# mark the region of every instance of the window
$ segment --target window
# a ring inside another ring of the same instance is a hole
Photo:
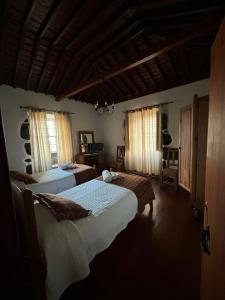
[[[49,141],[50,145],[51,159],[52,163],[52,167],[57,167],[58,165],[57,145],[56,140],[56,130],[55,117],[53,113],[47,113],[47,125]]]
[[[29,114],[30,128],[31,144],[33,164],[33,169],[35,173],[39,172],[43,172],[50,169],[66,163],[73,161],[72,133],[72,130],[69,115],[68,113],[58,112],[51,113],[43,111],[36,111],[32,109],[27,113]]]

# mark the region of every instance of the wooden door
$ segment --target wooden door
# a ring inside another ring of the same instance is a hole
[[[196,94],[194,98],[193,109],[193,132],[192,145],[193,143],[192,152],[192,185],[191,194],[193,202],[195,202],[195,206],[198,207],[204,205],[205,199],[205,183],[206,161],[207,144],[208,124],[209,97],[210,96],[198,97]]]
[[[179,169],[179,185],[185,189],[190,192],[191,186],[191,170],[192,142],[192,105],[190,105],[185,107],[180,110],[180,148]]]
[[[15,215],[14,205],[11,193],[11,189],[9,175],[7,157],[6,152],[4,135],[2,121],[0,111],[0,176],[1,190],[0,213],[0,225],[1,231],[0,235],[1,255],[1,275],[2,273],[0,296],[1,299],[15,299],[22,300],[27,299],[27,297],[25,285],[24,268],[21,248],[20,246]]]
[[[210,85],[211,90],[210,94],[207,151],[206,174],[206,181],[205,196],[208,206],[208,218],[205,211],[205,216],[204,223],[210,227],[210,255],[203,253],[202,258],[201,300],[225,300],[225,137],[225,52],[225,18],[218,33],[212,49]]]

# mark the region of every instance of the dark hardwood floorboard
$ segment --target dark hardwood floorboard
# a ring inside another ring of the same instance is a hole
[[[156,196],[154,203],[153,213],[149,213],[149,207],[146,207],[145,212],[134,219],[123,232],[120,233],[109,248],[95,258],[91,264],[91,275],[85,280],[72,286],[64,293],[63,300],[79,299],[112,300],[138,299],[165,300],[175,299],[184,300],[199,300],[200,266],[201,256],[199,243],[200,237],[201,222],[195,220],[192,216],[192,205],[188,194],[184,191],[175,192],[171,187],[160,188],[158,183],[154,181],[154,189]]]

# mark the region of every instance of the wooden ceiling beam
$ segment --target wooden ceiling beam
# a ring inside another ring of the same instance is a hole
[[[134,69],[137,77],[138,77],[138,80],[144,88],[144,90],[149,90],[149,86],[144,77],[142,73],[141,72],[140,67],[141,69],[141,64],[140,66],[136,66],[138,67]],[[138,54],[138,52],[136,48],[134,43],[131,41],[129,45],[128,45],[131,52],[133,56],[139,55]]]
[[[156,69],[158,70],[156,71],[160,74],[160,78],[161,77],[163,82],[165,86],[169,86],[169,84],[167,78],[166,78],[163,70],[162,69],[161,65],[158,60],[157,57],[152,60],[154,64]]]
[[[142,1],[138,0],[140,1],[133,0],[130,5],[131,5],[131,7],[138,9],[149,10],[158,9],[164,7],[173,5],[184,2],[188,2],[188,0],[166,0],[150,1],[146,0]]]
[[[122,37],[124,39],[126,43],[128,41],[125,40],[132,38],[129,36],[131,33],[133,37],[142,32],[143,32],[143,27],[140,32],[140,25],[139,27],[139,31],[134,33],[134,31],[130,32],[131,28],[133,31],[136,27],[137,30],[137,23],[129,25],[128,26],[125,22],[121,28],[121,26],[114,31],[110,36],[105,37],[105,41],[104,39],[101,44],[97,44],[102,50],[102,44],[107,46],[103,46],[104,50],[107,47],[108,50],[110,46],[114,48],[115,44],[121,45],[122,41]],[[82,46],[78,51],[75,52],[72,61],[75,62],[81,60],[84,55],[85,49],[89,47],[92,44],[93,40],[95,45],[96,41],[96,38],[95,40],[91,39],[91,41],[86,44],[84,49]],[[87,56],[89,60],[93,60],[89,63],[91,64],[95,63],[98,58],[97,59],[96,55],[100,56],[99,55],[98,47],[94,49],[90,48],[89,48],[89,52],[86,53],[86,58]],[[122,17],[127,10],[128,9],[123,6],[121,6],[119,10],[119,15],[116,19],[117,20]],[[104,32],[107,33],[109,32],[106,30],[110,30],[115,27],[115,24],[113,24],[109,27],[105,26],[102,27],[105,28]],[[67,67],[65,68],[68,69],[69,74],[70,70],[74,68],[73,63],[69,62]],[[113,14],[114,18],[111,23],[115,22],[115,17]],[[65,81],[65,79],[63,75],[61,80]],[[64,50],[66,55],[67,51],[68,50]],[[100,43],[99,39],[97,39],[99,42]],[[97,50],[97,55],[96,53]]]
[[[123,86],[125,86],[126,89],[128,94],[131,94],[135,96],[137,94],[137,90],[136,89],[133,85],[131,81],[130,83],[130,79],[129,76],[125,76],[124,74],[121,74],[119,75],[120,81],[121,82]],[[113,61],[112,65],[113,67],[118,65],[118,61],[114,58],[113,53],[112,54],[108,56],[111,58],[111,62]]]
[[[67,74],[64,74],[64,76],[62,76],[62,79],[60,83],[59,82],[59,87],[56,94],[58,95],[60,91],[62,91],[63,88],[68,88],[72,85],[79,84],[82,79],[86,80],[90,80],[90,79],[93,74],[93,70],[92,66],[88,63],[88,60],[84,62],[80,62],[77,66],[77,68],[75,67],[72,71],[71,77],[73,82],[66,80]],[[67,72],[68,71],[64,72],[67,73]],[[65,78],[65,83],[64,81]],[[70,74],[69,72],[68,74]]]
[[[119,98],[122,97],[126,96],[124,92],[123,91],[119,85],[118,87],[118,83],[114,80],[116,78],[112,78],[112,80],[107,81],[112,88],[115,92]],[[100,61],[102,62],[98,62],[99,68],[100,66],[100,71],[103,72],[104,72],[105,68],[106,70],[107,68],[105,64],[105,61],[103,60]]]
[[[110,1],[105,1],[97,12],[98,13],[94,13],[88,22],[88,26],[84,26],[83,30],[82,30],[77,34],[75,38],[71,40],[69,44],[66,46],[66,50],[68,50],[73,49],[75,45],[79,42],[79,38],[83,35],[88,32],[89,33],[90,28],[94,27],[95,25],[99,23],[99,19],[104,18],[102,19],[106,18],[107,14],[107,6],[111,5]],[[92,37],[98,34],[99,32],[99,27],[93,34],[92,32]]]
[[[149,82],[145,83],[147,84],[148,88],[152,90],[153,87],[153,90],[157,90],[157,86],[153,78],[150,70],[146,64],[142,64],[142,66],[145,71],[148,75],[148,77],[149,81]],[[132,43],[131,41],[134,51],[135,51],[135,55],[138,55],[139,51],[134,41]],[[146,82],[146,79],[145,81],[143,77],[143,82]],[[150,81],[150,86],[149,88],[149,83]]]
[[[51,25],[55,17],[58,12],[64,4],[64,2],[60,0],[55,0],[53,3],[52,7],[50,8],[46,17],[40,27],[37,34],[40,39],[42,39]]]
[[[189,17],[201,14],[208,14],[213,12],[214,13],[222,10],[225,8],[225,4],[223,3],[224,4],[220,3],[222,4],[213,5],[201,8],[195,9],[192,8],[187,10],[188,9],[185,10],[173,13],[161,14],[162,15],[158,14],[154,17],[152,15],[148,16],[148,12],[144,13],[142,13],[142,19],[143,21],[148,20],[151,22],[157,21],[161,22],[162,21],[167,20],[171,21],[172,18],[178,18]]]
[[[132,94],[126,84],[123,80],[123,79],[120,75],[116,77],[114,77],[110,80],[113,80],[118,87],[119,90],[123,91],[125,87],[126,92],[125,95],[128,93],[128,94]],[[111,61],[112,57],[111,56],[111,60],[108,56],[108,58],[104,58],[104,64],[106,64],[110,66],[111,67],[113,67],[113,65]],[[117,85],[120,84],[119,86]],[[122,90],[121,88],[122,85]],[[117,78],[117,82],[116,80]]]
[[[179,81],[179,79],[176,72],[176,69],[175,69],[173,60],[169,52],[165,54],[168,60],[169,66],[173,74],[176,81]]]
[[[50,81],[47,88],[47,93],[50,93],[52,87],[56,79],[56,78],[58,75],[61,65],[62,62],[65,58],[65,50],[60,56],[59,54],[58,60],[56,64],[55,69],[53,73]]]
[[[102,45],[111,44],[112,42],[121,38],[122,34],[124,39],[124,34],[126,34],[133,29],[137,28],[138,27],[140,31],[140,22],[138,21],[133,20],[129,19],[129,22],[123,19],[124,15],[124,11],[119,17],[112,19],[113,20],[109,19],[104,25],[100,31],[96,33],[96,36],[93,36],[87,43],[82,45],[76,52],[76,56],[87,55],[91,52],[93,53],[96,49],[101,48],[102,48]],[[112,23],[108,22],[111,20],[111,22]]]
[[[48,66],[48,63],[52,55],[53,45],[50,45],[48,49],[47,56],[46,54],[45,59],[42,65],[41,71],[37,85],[36,92],[38,92],[40,90],[42,81],[44,77],[46,70]]]
[[[206,22],[202,22],[199,26],[194,28],[189,32],[184,33],[180,36],[172,38],[168,41],[161,43],[153,49],[148,50],[134,58],[123,64],[107,72],[102,74],[102,76],[91,81],[83,83],[78,86],[74,86],[72,89],[67,91],[59,96],[62,100],[62,98],[77,94],[77,93],[102,82],[118,75],[137,66],[157,57],[158,56],[174,48],[184,44],[193,39],[206,34],[218,26],[217,22],[213,23],[208,21]]]
[[[140,88],[136,82],[136,81],[133,77],[131,73],[132,72],[127,72],[125,77],[124,75],[124,80],[126,80],[128,82],[130,89],[133,89],[135,94],[141,94],[141,92],[142,92]],[[114,55],[112,54],[113,57],[116,62],[115,66],[116,65],[117,65],[121,62],[119,61],[124,61],[124,56],[122,57],[121,53],[114,53]]]
[[[26,89],[29,89],[29,86],[31,78],[33,73],[33,69],[35,64],[35,59],[41,42],[39,39],[36,39],[34,43],[33,51],[31,60],[31,64],[27,78],[26,83]]]
[[[75,6],[74,10],[72,10],[70,15],[66,23],[62,28],[58,34],[57,35],[53,42],[53,45],[55,45],[59,44],[61,40],[68,32],[70,30],[73,23],[79,12],[79,10],[83,7],[81,6],[86,4],[84,3],[88,1],[86,0],[82,0],[84,1],[79,1],[79,3]]]
[[[34,1],[30,1],[29,4],[27,16],[26,16],[23,24],[22,31],[25,31],[26,30],[31,18],[33,13],[35,10],[38,3],[38,0],[32,0]]]

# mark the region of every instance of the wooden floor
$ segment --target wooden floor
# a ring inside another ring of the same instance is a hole
[[[192,218],[192,208],[190,200],[187,193],[183,191],[175,192],[171,187],[161,189],[157,183],[154,183],[154,189],[156,196],[153,212],[149,214],[149,206],[142,215],[138,215],[116,239],[108,249],[96,257],[91,264],[91,274],[87,280],[75,285],[68,289],[64,295],[63,299],[74,299],[120,300],[131,299],[172,300],[199,300],[199,294],[200,268],[201,255],[199,245],[201,223]]]

